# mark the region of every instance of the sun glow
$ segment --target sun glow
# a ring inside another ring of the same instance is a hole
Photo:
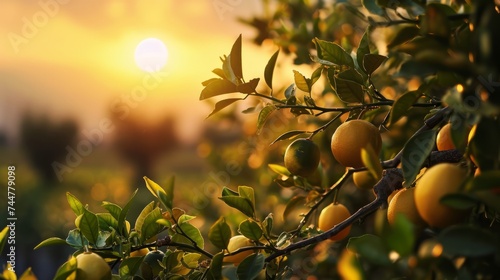
[[[168,50],[164,43],[160,40],[155,38],[148,38],[141,41],[136,47],[134,56],[137,66],[142,70],[146,72],[155,72],[159,71],[166,65],[168,58]]]

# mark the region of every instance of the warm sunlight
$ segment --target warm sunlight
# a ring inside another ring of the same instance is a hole
[[[148,72],[156,72],[163,68],[166,65],[168,57],[168,52],[167,48],[164,43],[160,40],[156,38],[148,38],[141,41],[138,45],[135,50],[135,61],[138,67],[142,70]]]

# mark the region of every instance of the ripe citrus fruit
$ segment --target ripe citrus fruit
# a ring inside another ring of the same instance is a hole
[[[230,238],[227,249],[229,253],[233,252],[243,247],[253,246],[252,242],[246,237],[242,235],[237,235]],[[232,263],[237,266],[244,259],[248,256],[254,253],[252,250],[247,250],[234,255],[224,257],[223,260],[225,262]]]
[[[371,145],[376,154],[380,153],[382,141],[381,138],[380,133],[374,125],[367,121],[361,120],[351,120],[340,125],[332,136],[331,141],[331,150],[336,160],[344,166],[358,168],[364,166],[361,156],[361,149]]]
[[[163,261],[164,254],[163,252],[158,250],[154,250],[146,254],[140,266],[142,277],[146,279],[153,279],[159,275],[159,274],[163,269],[161,265],[159,264]]]
[[[319,216],[318,226],[321,231],[327,231],[334,227],[334,226],[348,218],[351,215],[348,209],[342,204],[337,203],[337,204],[332,203],[324,208],[321,212]],[[350,225],[329,239],[336,241],[340,240],[344,238],[349,234],[352,225]]]
[[[285,166],[292,174],[304,177],[307,177],[313,174],[317,169],[320,159],[320,151],[317,145],[310,139],[301,138],[292,142],[287,148],[285,152],[284,159]]]
[[[364,171],[356,172],[353,175],[353,180],[355,185],[359,188],[363,189],[367,189],[369,190],[373,188],[375,184],[379,181],[379,179],[374,177],[371,172],[367,170],[368,171]],[[378,177],[381,178],[382,174],[381,172]]]
[[[439,131],[436,138],[436,144],[438,151],[442,151],[456,149],[456,148],[453,142],[451,134],[451,125],[452,124],[448,123],[442,127]]]
[[[104,259],[95,253],[87,252],[81,254],[76,257],[77,263],[77,267],[76,280],[109,280],[112,278],[111,271],[109,266]]]
[[[455,209],[441,203],[440,199],[446,195],[458,192],[460,187],[466,177],[466,173],[463,169],[456,165],[448,163],[440,163],[428,169],[417,182],[415,192],[415,204],[419,213],[423,220],[431,226],[441,228],[458,223],[463,219],[466,213],[465,211]]]
[[[425,226],[425,223],[420,216],[416,208],[414,196],[415,192],[415,188],[410,188],[408,189],[403,189],[395,194],[389,204],[387,214],[388,221],[390,224],[394,224],[396,220],[396,216],[399,214],[403,215],[418,228],[421,228]]]

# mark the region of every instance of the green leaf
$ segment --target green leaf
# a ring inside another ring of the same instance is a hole
[[[414,248],[415,242],[414,225],[407,219],[405,215],[398,213],[395,220],[394,224],[390,228],[384,235],[384,240],[387,244],[390,249],[396,251],[400,256],[404,257],[409,256],[412,252]]]
[[[385,56],[380,55],[376,54],[366,54],[363,59],[363,68],[365,69],[367,74],[370,75],[388,58]]]
[[[81,248],[86,245],[88,245],[88,241],[81,233],[79,229],[73,229],[68,232],[68,235],[66,239],[66,243],[71,246],[77,248]]]
[[[283,220],[287,220],[289,214],[296,208],[304,205],[306,201],[306,198],[303,196],[295,196],[291,198],[287,204],[284,211],[283,212]]]
[[[330,42],[321,40],[316,38],[312,41],[316,44],[316,48],[318,52],[318,58],[326,60],[338,65],[343,65],[351,67],[354,67],[354,63],[352,57],[339,45],[335,43]]]
[[[268,167],[274,172],[280,175],[285,176],[291,176],[291,174],[286,167],[276,164],[268,164]]]
[[[84,209],[84,211],[80,220],[79,227],[80,232],[87,238],[91,244],[96,244],[97,242],[98,237],[99,233],[99,225],[97,216],[93,213],[86,209]]]
[[[468,194],[460,193],[453,193],[455,194],[450,194],[443,196],[440,200],[441,203],[450,206],[451,208],[460,209],[470,209],[477,205],[479,202],[476,198]]]
[[[0,252],[3,252],[4,247],[7,242],[7,239],[9,235],[10,228],[7,225],[0,233]],[[50,239],[50,238],[37,245],[35,248],[36,249],[44,242]]]
[[[311,81],[310,85],[311,87],[318,81],[321,76],[322,72],[324,68],[323,66],[319,66],[312,74],[310,80]]]
[[[383,169],[378,156],[371,145],[369,145],[366,147],[361,149],[361,154],[362,160],[364,164],[367,168],[371,174],[377,181],[381,179],[381,175],[383,171]]]
[[[259,134],[265,123],[271,114],[272,113],[276,110],[276,106],[272,104],[268,104],[260,111],[257,122],[257,134]]]
[[[231,67],[235,76],[239,79],[243,79],[242,68],[242,36],[241,33],[233,45],[229,56]]]
[[[231,230],[229,226],[226,222],[224,218],[225,217],[220,217],[210,228],[208,233],[208,237],[211,243],[220,249],[226,249],[228,244],[231,237]]]
[[[239,228],[239,232],[246,237],[252,240],[257,241],[261,238],[263,233],[262,229],[259,224],[254,221],[250,219],[247,219],[240,223]]]
[[[256,89],[260,80],[260,78],[255,78],[246,83],[241,84],[237,86],[237,91],[241,93],[248,94],[255,92]]]
[[[237,86],[233,83],[227,80],[223,79],[216,79],[208,83],[202,91],[199,99],[202,100],[210,98],[216,96],[224,94],[237,92]]]
[[[198,266],[198,261],[201,256],[201,254],[197,253],[187,253],[182,256],[181,263],[187,268],[192,269],[196,269]]]
[[[265,81],[269,88],[273,89],[272,80],[273,82],[273,75],[276,63],[280,50],[278,49],[271,57],[267,63],[265,68],[264,75]]]
[[[250,187],[246,186],[238,186],[238,192],[240,196],[247,199],[251,201],[252,205],[252,206],[255,210],[255,198],[254,189]]]
[[[59,267],[53,279],[54,280],[65,280],[74,272],[76,272],[77,268],[77,262],[75,257],[71,257],[70,259]]]
[[[103,201],[101,206],[107,210],[116,220],[118,220],[121,212],[122,210],[122,208],[116,204],[110,202],[104,201]]]
[[[138,216],[137,216],[134,227],[135,231],[139,232],[140,233],[146,217],[149,213],[151,213],[156,206],[156,202],[152,201],[143,208]]]
[[[114,230],[118,231],[118,221],[109,213],[99,213],[95,214],[97,215],[99,223],[99,228],[103,230],[110,230],[110,228],[114,229]]]
[[[359,237],[354,237],[350,238],[347,245],[347,249],[348,249],[359,254],[362,258],[366,258],[370,262],[379,265],[389,265],[391,262],[388,256],[388,249],[384,246],[383,241],[380,237],[370,234],[366,234]]]
[[[398,97],[395,101],[391,109],[388,126],[389,125],[390,126],[397,122],[400,118],[406,115],[408,111],[412,106],[422,95],[421,91],[415,90],[417,91],[410,91]]]
[[[364,93],[363,89],[361,85],[357,83],[339,78],[335,78],[335,91],[340,100],[346,103],[363,103],[364,99]],[[330,68],[329,71],[330,73]]]
[[[360,41],[356,54],[356,58],[358,65],[358,67],[364,71],[363,66],[363,60],[365,55],[370,53],[369,40],[369,33],[368,28],[363,35]]]
[[[364,80],[361,74],[360,74],[354,69],[349,69],[339,73],[337,77],[341,79],[346,80],[362,85],[364,84]]]
[[[76,215],[77,216],[79,216],[84,213],[84,210],[85,208],[81,202],[75,196],[68,192],[66,194],[68,203],[70,207]]]
[[[500,138],[500,121],[485,117],[477,124],[475,133],[469,144],[470,153],[474,156],[475,160],[482,173],[489,170],[498,170],[500,155]]]
[[[294,76],[295,85],[302,91],[310,93],[311,89],[311,83],[310,79],[308,79],[299,72],[295,70],[293,70]]]
[[[120,277],[132,276],[136,274],[136,273],[140,268],[144,258],[144,256],[140,256],[142,257],[129,257],[122,260],[119,267],[119,273]]]
[[[138,191],[138,189],[136,189],[133,193],[131,197],[121,212],[118,220],[118,224],[119,232],[122,234],[127,235],[126,231],[125,222],[126,217],[131,206],[132,202],[136,195]]]
[[[402,159],[403,175],[405,181],[404,183],[404,187],[408,187],[412,184],[420,170],[422,165],[425,161],[431,152],[434,147],[437,132],[434,130],[430,130],[419,133],[408,140],[403,149]]]
[[[262,223],[263,229],[265,232],[267,236],[271,236],[271,234],[273,226],[273,215],[271,212],[264,220]]]
[[[236,209],[240,211],[248,217],[254,217],[254,210],[252,202],[249,199],[237,196],[225,196],[221,197],[218,197],[229,206]]]
[[[64,244],[65,245],[67,244],[66,240],[56,237],[52,237],[47,239],[46,239],[34,247],[34,250],[47,246],[58,245]],[[0,239],[2,238],[2,234],[4,234],[5,229],[1,232],[0,233]],[[0,249],[4,249],[1,247],[0,247]],[[3,250],[0,250],[1,251]]]
[[[247,257],[238,265],[237,270],[238,279],[241,280],[252,280],[257,278],[264,267],[264,263],[265,259],[263,255],[261,254],[253,254]]]
[[[388,49],[398,46],[411,40],[420,34],[420,30],[418,27],[411,25],[413,26],[406,26],[401,28],[393,39],[387,46]]]
[[[224,253],[220,252],[213,256],[211,263],[210,261],[210,266],[208,275],[210,280],[216,280],[223,279],[222,274],[222,269]]]
[[[177,223],[180,224],[185,223],[197,217],[195,216],[184,214],[183,214],[178,218]]]
[[[149,213],[147,214],[141,227],[140,233],[141,235],[141,241],[145,241],[154,236],[155,236],[161,232],[162,228],[163,228],[161,224],[157,223],[157,220],[162,219],[162,214],[160,208],[157,207]]]
[[[111,232],[107,231],[99,231],[97,240],[95,246],[95,247],[99,248],[103,248],[111,245],[110,239],[111,235]]]
[[[307,131],[301,130],[292,130],[294,131],[289,131],[284,133],[281,135],[270,144],[271,145],[279,141],[291,139],[298,135],[302,134],[307,133]]]
[[[438,239],[442,246],[445,254],[456,256],[473,257],[471,258],[486,256],[495,253],[498,243],[496,236],[489,231],[472,225],[457,225],[445,229],[439,234]]]
[[[163,190],[164,190],[166,195],[164,198],[160,197],[160,200],[165,207],[169,210],[173,208],[174,191],[175,181],[175,176],[169,176],[164,185]]]
[[[378,15],[381,16],[385,14],[385,11],[378,5],[376,0],[363,0],[362,3],[365,8],[372,14]]]
[[[295,85],[293,82],[291,85],[287,87],[284,93],[285,97],[287,100],[287,105],[293,105],[296,103],[290,104],[288,103],[291,98],[295,98]]]
[[[204,240],[199,229],[189,223],[184,223],[180,225],[179,226],[186,235],[196,243],[199,248],[203,249],[204,247]],[[191,245],[193,243],[187,243]]]
[[[230,189],[226,187],[223,187],[222,192],[222,196],[239,196],[239,193]]]
[[[157,192],[161,192],[165,193],[165,192],[157,183],[145,176],[143,178],[146,184],[146,186],[148,189],[153,195],[154,196],[158,198]]]

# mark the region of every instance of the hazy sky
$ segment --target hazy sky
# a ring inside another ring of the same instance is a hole
[[[198,100],[202,81],[212,77],[211,70],[220,66],[219,56],[229,53],[232,44],[239,34],[243,32],[244,44],[244,72],[248,77],[252,75],[260,76],[270,52],[262,52],[249,43],[254,31],[247,29],[233,19],[237,16],[251,15],[261,11],[260,1],[226,0],[171,1],[163,0],[122,1],[116,0],[1,0],[0,8],[0,130],[15,133],[21,113],[28,109],[36,113],[50,113],[57,117],[72,117],[80,121],[83,129],[91,129],[98,126],[99,121],[106,117],[113,106],[142,91],[141,100],[128,105],[132,112],[152,118],[171,111],[181,115],[185,129],[182,134],[189,135],[196,127],[191,124],[201,122],[211,109]],[[164,70],[155,77],[140,70],[134,62],[134,49],[141,40],[150,37],[157,37],[165,43],[169,51],[169,60]],[[262,57],[262,64],[254,64]]]

